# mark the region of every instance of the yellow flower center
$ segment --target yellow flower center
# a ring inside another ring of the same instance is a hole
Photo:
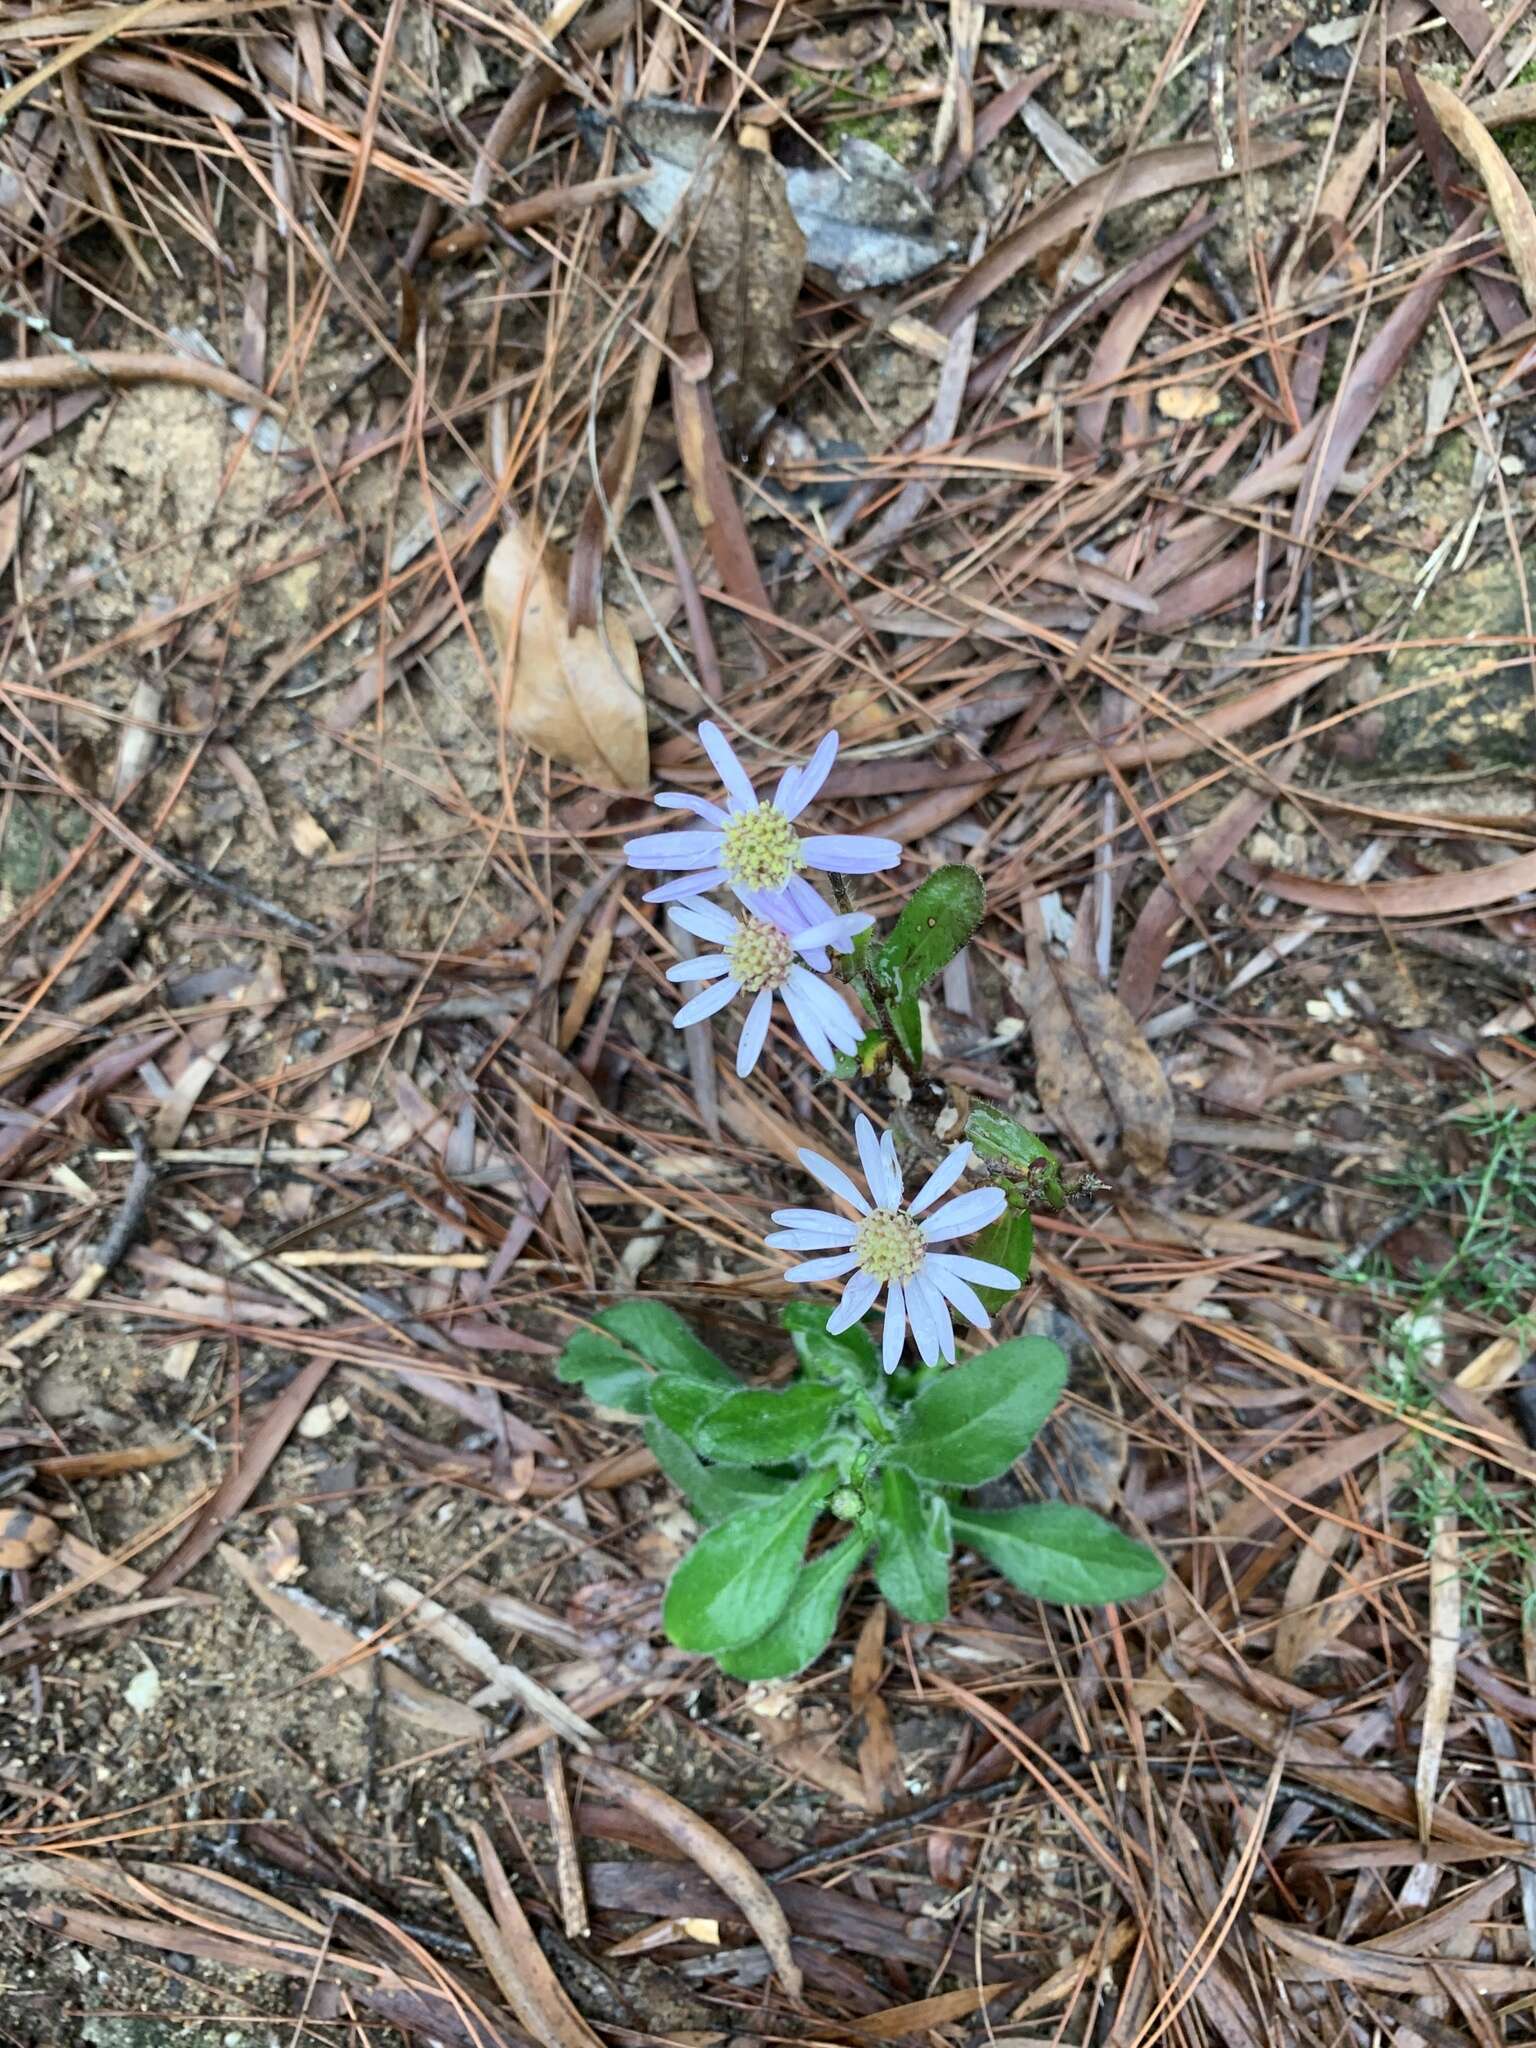
[[[805,862],[793,823],[770,803],[732,817],[722,829],[722,862],[731,881],[744,888],[766,891],[781,889]]]
[[[884,1283],[909,1280],[922,1268],[926,1254],[926,1245],[920,1226],[910,1215],[896,1209],[878,1209],[867,1216],[860,1225],[854,1246],[862,1271]]]
[[[794,950],[789,939],[771,924],[756,918],[742,920],[728,952],[731,976],[747,991],[755,994],[765,989],[778,989],[786,982],[794,964]]]

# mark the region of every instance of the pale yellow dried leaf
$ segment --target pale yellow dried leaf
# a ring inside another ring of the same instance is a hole
[[[290,826],[289,837],[296,851],[305,858],[333,855],[336,851],[335,843],[321,824],[308,812],[300,810]]]
[[[646,789],[650,779],[644,688],[634,638],[614,607],[605,607],[600,628],[571,630],[564,602],[566,558],[544,545],[531,525],[519,522],[502,535],[486,569],[483,598],[498,652],[502,714],[511,735],[596,785],[626,790]]]
[[[1177,422],[1192,422],[1208,418],[1220,410],[1221,400],[1218,391],[1203,384],[1175,383],[1160,388],[1156,394],[1157,409],[1162,416]]]
[[[1446,85],[1421,74],[1418,83],[1449,142],[1478,170],[1487,191],[1489,202],[1529,309],[1536,313],[1536,206],[1486,126]]]

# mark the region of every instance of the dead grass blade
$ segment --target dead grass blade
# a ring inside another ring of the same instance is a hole
[[[1048,198],[1021,226],[997,243],[955,288],[933,320],[941,332],[948,333],[1036,256],[1106,214],[1179,189],[1232,175],[1237,167],[1224,168],[1214,144],[1190,144],[1146,150]],[[1248,153],[1245,171],[1257,171],[1289,160],[1302,145],[1295,143],[1256,143]]]
[[[677,1799],[620,1766],[585,1758],[580,1769],[596,1788],[621,1801],[682,1851],[733,1900],[771,1957],[775,1971],[792,1999],[801,1999],[804,1977],[791,1954],[789,1922],[783,1909],[764,1880],[739,1849]]]

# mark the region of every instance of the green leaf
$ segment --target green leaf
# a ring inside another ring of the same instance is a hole
[[[649,1412],[648,1392],[653,1375],[639,1357],[602,1333],[582,1327],[573,1332],[562,1351],[555,1372],[562,1383],[580,1385],[593,1403],[642,1417]]]
[[[842,1401],[835,1386],[800,1381],[780,1391],[747,1388],[729,1395],[703,1418],[691,1439],[704,1455],[732,1465],[768,1466],[808,1454],[823,1439]]]
[[[914,999],[969,942],[981,922],[985,908],[985,888],[979,873],[965,865],[951,865],[936,870],[915,891],[873,961],[875,977],[887,995],[903,1001]],[[898,1014],[892,1017],[904,1040],[908,1035]]]
[[[889,1012],[895,1034],[911,1065],[919,1068],[922,1064],[924,1051],[921,1010],[917,998],[913,996],[892,998],[889,1003]]]
[[[886,1456],[921,1479],[937,1485],[974,1486],[1005,1471],[1026,1448],[1054,1406],[1066,1381],[1067,1358],[1058,1346],[1041,1337],[1026,1337],[1012,1340],[939,1376],[919,1393],[906,1412]]]
[[[882,1596],[901,1614],[914,1622],[937,1622],[947,1617],[950,1555],[952,1546],[950,1509],[943,1495],[925,1492],[907,1472],[888,1464],[881,1472],[872,1525],[878,1544],[874,1575]]]
[[[872,1338],[862,1324],[856,1324],[834,1336],[825,1329],[835,1305],[796,1299],[781,1310],[779,1318],[791,1337],[801,1369],[814,1379],[840,1385],[866,1385],[878,1383],[880,1376],[878,1356]]]
[[[650,1387],[650,1411],[667,1429],[699,1449],[698,1429],[705,1418],[730,1395],[718,1385],[671,1374],[663,1374],[653,1377]]]
[[[1068,1201],[1054,1154],[1037,1136],[1008,1115],[990,1105],[978,1104],[971,1109],[964,1131],[978,1159],[1001,1164],[1025,1176],[1030,1196],[1054,1211],[1060,1211]]]
[[[800,1574],[806,1539],[836,1478],[832,1472],[812,1472],[777,1500],[738,1512],[708,1531],[675,1569],[666,1591],[663,1622],[672,1643],[687,1651],[716,1654],[753,1640],[772,1626],[787,1605]]]
[[[661,1302],[637,1297],[602,1311],[595,1319],[601,1328],[619,1338],[656,1370],[729,1386],[740,1383],[718,1357],[701,1342],[683,1319]]]
[[[794,1480],[786,1476],[773,1476],[743,1468],[712,1467],[703,1463],[685,1440],[653,1416],[646,1426],[645,1439],[666,1478],[677,1488],[695,1515],[706,1527],[721,1522],[742,1509],[759,1506],[788,1491]]]
[[[1011,1204],[999,1218],[980,1233],[967,1251],[976,1258],[990,1262],[1014,1273],[1021,1285],[1028,1278],[1033,1250],[1033,1222],[1028,1210]],[[988,1310],[995,1310],[1011,1298],[1014,1290],[982,1286],[976,1290]]]
[[[956,1506],[952,1513],[956,1540],[971,1545],[1027,1595],[1058,1604],[1092,1604],[1128,1600],[1157,1589],[1166,1573],[1156,1554],[1089,1509],[1056,1502],[993,1511]]]
[[[763,1635],[716,1658],[721,1670],[743,1680],[763,1680],[791,1676],[807,1668],[824,1650],[835,1632],[844,1590],[866,1547],[866,1538],[854,1532],[833,1546],[801,1570],[790,1600],[776,1622]]]

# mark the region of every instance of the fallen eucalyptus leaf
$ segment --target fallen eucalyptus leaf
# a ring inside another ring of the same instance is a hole
[[[1484,181],[1490,205],[1528,306],[1536,311],[1536,211],[1529,192],[1486,127],[1448,86],[1424,75],[1417,81],[1447,138],[1462,157],[1472,163]]]
[[[795,369],[794,312],[806,262],[806,241],[786,199],[783,173],[766,148],[716,133],[719,121],[707,111],[661,101],[640,101],[625,109],[619,133],[621,168],[648,168],[652,175],[626,195],[647,222],[686,249],[701,322],[714,354],[710,382],[721,432],[739,451],[753,445],[765,429]]]
[[[503,716],[512,735],[598,785],[629,790],[646,789],[650,779],[644,687],[636,648],[628,627],[612,608],[605,608],[599,628],[571,629],[565,607],[566,559],[556,550],[542,545],[534,528],[520,521],[502,535],[486,567],[483,599],[500,659]]]

